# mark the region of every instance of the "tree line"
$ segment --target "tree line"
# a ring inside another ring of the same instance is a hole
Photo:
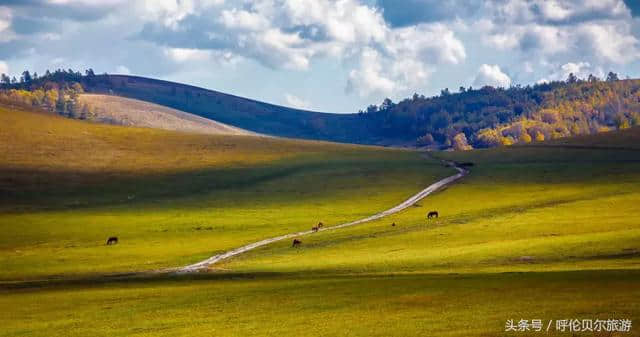
[[[34,72],[32,75],[27,69],[22,73],[19,80],[14,77],[10,78],[7,74],[0,74],[0,101],[8,103],[41,108],[72,118],[83,119],[89,119],[94,115],[94,111],[90,106],[79,101],[79,95],[85,92],[85,88],[81,83],[95,76],[93,69],[86,69],[85,74],[69,69],[67,70],[59,69],[52,72],[48,70],[41,76]]]
[[[566,80],[523,86],[518,85],[507,88],[497,88],[486,86],[479,89],[460,87],[458,93],[452,93],[446,88],[438,96],[428,97],[416,94],[397,103],[386,98],[380,106],[372,105],[358,112],[370,132],[380,137],[413,141],[419,146],[425,146],[461,149],[480,148],[531,142],[616,129],[621,129],[640,124],[640,80],[621,80],[611,71],[603,81],[592,74],[582,80],[571,73]]]

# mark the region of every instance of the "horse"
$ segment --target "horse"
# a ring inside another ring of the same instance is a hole
[[[315,227],[319,228],[322,228],[324,226],[322,222],[319,222],[317,226]]]
[[[109,237],[107,241],[106,240],[106,245],[108,245],[117,244],[118,242],[118,238],[116,237]]]
[[[318,232],[319,228],[317,227],[312,227],[311,231],[312,230],[314,232]]]
[[[396,225],[396,223],[395,222],[390,225],[393,227],[397,226]]]
[[[430,219],[435,218],[433,217],[438,218],[439,215],[437,211],[432,211],[428,213],[427,218]]]
[[[294,239],[292,245],[292,247],[296,247],[299,246],[302,242],[300,240],[296,239]]]

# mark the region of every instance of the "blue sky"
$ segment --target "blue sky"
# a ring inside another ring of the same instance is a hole
[[[413,94],[435,95],[446,86],[455,92],[459,86],[505,86],[563,79],[572,71],[582,78],[591,73],[601,77],[611,69],[623,76],[640,77],[640,1],[632,0],[257,0],[250,1],[236,0],[0,0],[0,72],[18,75],[24,68],[43,73],[45,69],[70,68],[82,70],[91,67],[97,72],[126,73],[177,81],[278,104],[329,112],[354,112],[389,97],[395,101]]]

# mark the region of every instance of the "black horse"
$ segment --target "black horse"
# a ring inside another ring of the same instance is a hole
[[[106,243],[106,245],[108,245],[117,244],[118,242],[118,238],[116,237],[109,237]]]
[[[430,219],[434,218],[438,218],[439,215],[437,211],[432,211],[428,213],[427,218]]]
[[[296,247],[300,245],[301,245],[302,242],[299,240],[298,239],[294,239],[293,242],[292,247]]]

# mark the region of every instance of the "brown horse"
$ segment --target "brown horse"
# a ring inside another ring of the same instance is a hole
[[[311,231],[312,230],[314,232],[318,232],[319,228],[317,227],[312,227]]]
[[[317,226],[315,227],[322,228],[324,226],[322,222],[319,222]]]
[[[292,245],[292,247],[299,247],[297,246],[301,245],[302,242],[300,240],[296,239],[294,239]]]
[[[434,218],[438,218],[439,215],[437,211],[432,211],[428,213],[427,218],[430,219]]]
[[[118,238],[116,237],[109,237],[106,243],[106,245],[108,245],[117,244],[118,242]]]

